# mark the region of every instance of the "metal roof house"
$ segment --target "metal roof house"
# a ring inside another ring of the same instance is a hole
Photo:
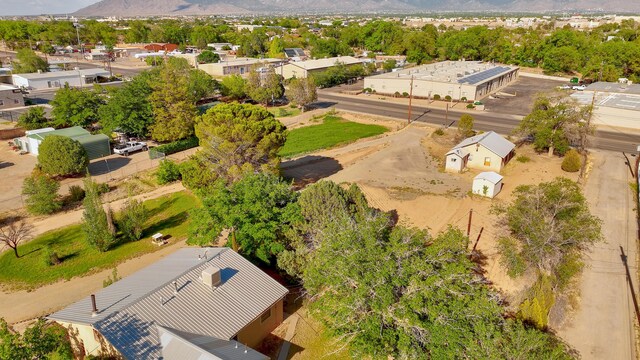
[[[99,68],[93,69],[84,69],[60,71],[38,73],[18,74],[13,74],[12,79],[14,86],[23,87],[27,89],[39,89],[60,88],[67,84],[73,87],[82,87],[100,82],[103,79],[107,79],[110,75],[109,71]]]
[[[514,155],[515,145],[493,131],[489,131],[466,139],[459,143],[446,154],[445,170],[451,172],[461,172],[466,168],[500,172]]]
[[[276,70],[276,73],[281,74],[286,80],[294,77],[299,78],[305,78],[314,73],[326,71],[328,68],[340,65],[350,66],[355,65],[362,65],[364,61],[350,56],[338,56],[338,57],[292,62],[284,65]]]
[[[289,291],[240,255],[227,248],[184,248],[147,267],[47,317],[67,327],[71,325],[83,344],[73,344],[89,355],[103,354],[121,356],[126,359],[196,360],[201,359],[250,359],[262,360],[268,358],[251,349],[283,321],[283,298]]]
[[[26,131],[24,137],[16,139],[22,150],[26,151],[37,156],[39,146],[44,139],[48,136],[53,135],[68,137],[81,143],[86,150],[90,160],[100,158],[111,154],[110,142],[109,137],[103,134],[99,134],[93,135],[81,127],[77,126],[75,127],[66,128],[56,130],[52,128],[46,128]]]

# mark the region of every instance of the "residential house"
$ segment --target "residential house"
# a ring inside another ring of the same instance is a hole
[[[287,58],[292,60],[293,61],[302,61],[307,60],[307,56],[302,48],[284,48],[284,53],[286,57]]]
[[[12,76],[13,85],[30,89],[37,89],[60,88],[67,84],[73,87],[82,87],[108,79],[110,75],[109,71],[104,70],[100,68],[84,69],[38,73],[14,74]]]
[[[21,91],[18,87],[11,85],[0,84],[0,110],[5,109],[19,107],[24,106],[24,99]]]
[[[288,290],[247,260],[229,248],[183,248],[155,263],[47,317],[73,330],[87,355],[105,354],[119,356],[129,360],[146,359],[180,360],[213,359],[267,359],[263,355],[251,349],[256,346],[283,321],[283,300]]]
[[[462,172],[465,168],[469,168],[488,171],[500,172],[514,155],[515,145],[493,131],[489,131],[466,139],[459,143],[446,154],[445,170],[452,172]]]
[[[347,66],[360,64],[364,63],[360,60],[350,56],[341,56],[337,57],[303,61],[291,62],[280,67],[276,72],[282,75],[285,79],[298,78],[305,78],[314,73],[322,72],[334,66],[341,65]]]

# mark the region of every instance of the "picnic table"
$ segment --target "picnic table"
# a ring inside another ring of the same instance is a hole
[[[152,236],[152,242],[157,245],[160,246],[168,243],[167,242],[167,241],[162,233],[157,233],[153,235]]]

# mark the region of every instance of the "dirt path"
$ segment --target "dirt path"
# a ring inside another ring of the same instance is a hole
[[[618,153],[600,151],[594,153],[594,171],[588,180],[585,189],[585,195],[589,201],[592,213],[603,220],[602,228],[605,242],[595,246],[587,261],[587,267],[581,277],[581,290],[580,308],[564,326],[558,329],[559,335],[580,352],[583,359],[636,359],[635,350],[635,315],[632,309],[632,300],[621,258],[620,245],[628,257],[631,274],[637,274],[636,262],[637,250],[635,238],[636,230],[633,195],[628,184],[634,180],[630,175],[623,156]],[[636,280],[634,287],[638,292],[638,285]]]
[[[33,222],[34,228],[34,236],[66,226],[78,223],[82,221],[83,209],[79,209],[73,211],[57,214],[42,218]],[[133,198],[143,201],[157,198],[169,194],[181,191],[185,189],[181,183],[178,182],[173,184],[159,188],[147,193],[135,196]],[[127,199],[123,199],[108,203],[114,211],[120,210],[123,206]]]
[[[33,291],[21,291],[9,293],[0,292],[0,316],[10,323],[22,322],[28,320],[54,312],[103,288],[102,284],[112,273],[111,268],[88,276],[74,278],[69,281],[62,281],[41,287]],[[147,254],[137,258],[128,260],[117,266],[119,276],[125,277],[151,264],[181,248],[186,246],[183,240],[155,252]]]

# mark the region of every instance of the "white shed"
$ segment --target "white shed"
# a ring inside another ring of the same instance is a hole
[[[459,148],[454,148],[446,154],[446,158],[445,169],[447,171],[456,172],[460,173],[466,168],[469,157],[469,153],[463,149]]]
[[[495,172],[482,172],[475,177],[473,181],[472,190],[473,193],[479,195],[491,198],[494,198],[501,190],[503,177],[499,174]]]

